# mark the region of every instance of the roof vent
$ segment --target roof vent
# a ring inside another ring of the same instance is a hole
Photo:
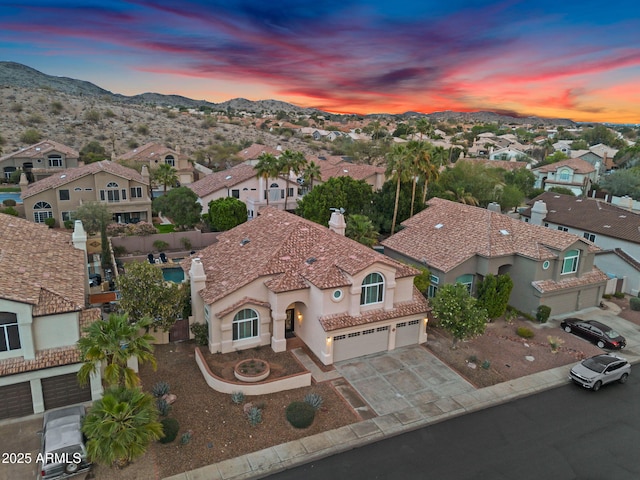
[[[316,262],[318,260],[314,257],[311,257],[305,260],[305,262],[309,265],[310,265]]]
[[[59,176],[61,177],[59,178],[64,179],[66,176],[66,174],[63,174]]]
[[[435,225],[436,230],[437,229],[441,229],[444,225],[440,223],[439,223]]]
[[[605,225],[602,227],[607,228],[611,228],[611,226],[609,225]]]
[[[508,235],[509,235],[509,231],[502,229],[501,228],[500,233],[505,236]]]
[[[243,246],[249,243],[250,241],[250,239],[249,238],[245,238],[240,241],[240,245]]]
[[[619,218],[625,218],[628,216],[624,215],[619,215]]]
[[[224,178],[227,180],[231,179],[233,177],[230,175],[228,175]]]

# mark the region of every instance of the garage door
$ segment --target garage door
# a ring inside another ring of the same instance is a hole
[[[333,361],[336,362],[382,351],[387,351],[388,345],[389,326],[373,328],[357,332],[353,332],[345,335],[338,335],[333,337]]]
[[[31,393],[31,387],[29,382],[25,382],[12,385],[4,386],[0,387],[0,419],[19,417],[33,414],[32,398]]]
[[[91,391],[89,385],[82,387],[78,384],[76,373],[46,378],[42,379],[42,389],[45,409],[51,409],[77,403],[87,402],[91,401]]]
[[[418,343],[419,336],[420,320],[411,320],[413,321],[404,322],[397,324],[396,333],[396,341],[395,343],[396,347],[401,347],[410,345],[414,345]]]

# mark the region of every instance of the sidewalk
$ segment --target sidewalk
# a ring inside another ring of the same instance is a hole
[[[260,478],[269,474],[307,463],[383,439],[502,403],[567,384],[571,364],[484,388],[456,393],[441,389],[439,397],[425,403],[417,404],[336,429],[265,449],[170,477],[167,480],[198,480],[203,479],[238,480]],[[627,339],[627,347],[621,354],[633,364],[640,363],[640,327],[615,316],[615,312],[609,312],[606,319],[614,328],[619,329]],[[579,317],[588,318],[591,312],[587,311]],[[598,309],[592,313],[602,314]]]

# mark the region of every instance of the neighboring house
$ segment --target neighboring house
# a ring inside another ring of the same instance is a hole
[[[135,223],[139,221],[151,221],[151,200],[149,196],[149,174],[145,165],[141,174],[134,170],[108,160],[105,160],[62,171],[29,185],[23,179],[20,183],[26,218],[41,224],[48,218],[54,218],[59,226],[72,219],[72,213],[83,203],[99,201],[106,204],[113,213],[114,222],[123,223]]]
[[[159,143],[151,142],[136,148],[119,157],[118,160],[125,162],[132,162],[147,165],[151,172],[161,164],[167,164],[175,168],[178,178],[178,182],[182,185],[187,185],[194,181],[194,166],[189,162],[188,157],[180,153],[179,149],[173,149]]]
[[[273,155],[277,157],[283,153],[281,147],[275,148],[260,144],[254,144],[236,154],[245,161],[251,161],[256,160],[263,154],[268,153]]]
[[[68,168],[78,167],[79,163],[79,153],[70,147],[54,141],[49,140],[45,140],[35,144],[4,156],[0,157],[0,169],[5,180],[10,178],[14,171],[20,170],[26,174],[29,182],[37,181]]]
[[[429,296],[434,296],[441,285],[449,283],[464,283],[473,294],[479,281],[489,274],[509,274],[515,284],[508,303],[519,310],[534,316],[539,305],[549,305],[554,316],[586,308],[599,306],[607,279],[606,275],[594,266],[594,256],[599,249],[589,242],[573,234],[532,225],[499,213],[438,198],[432,198],[428,203],[428,207],[403,223],[403,229],[382,242],[386,254],[396,259],[427,267],[431,273]]]
[[[363,180],[370,185],[375,190],[380,190],[386,179],[384,167],[376,166],[365,164],[356,164],[349,161],[348,157],[340,156],[320,156],[313,160],[320,168],[321,179],[314,179],[314,185],[318,185],[326,181],[330,178],[348,176],[356,180]]]
[[[593,183],[597,183],[598,177],[598,172],[595,167],[588,162],[579,158],[571,158],[532,169],[532,171],[536,177],[534,188],[542,188],[546,191],[553,187],[561,187],[568,188],[577,196],[585,195],[590,189]]]
[[[526,162],[530,160],[530,157],[524,152],[515,148],[511,147],[506,147],[495,150],[490,150],[489,159],[491,160],[514,161],[524,161]]]
[[[86,265],[86,236],[79,221],[73,235],[53,230],[13,216],[0,213],[0,419],[23,416],[70,404],[90,401],[100,398],[102,391],[99,375],[94,375],[87,387],[81,388],[78,384],[76,375],[82,363],[76,344],[84,327],[101,318],[100,309],[85,309],[88,287],[88,275]]]
[[[529,202],[530,207],[521,212],[524,222],[564,231],[584,237],[598,246],[602,250],[596,253],[595,265],[608,275],[621,280],[618,290],[633,295],[638,295],[640,287],[640,214],[599,200],[588,198],[578,198],[566,195],[561,195],[550,192],[545,192]]]
[[[527,162],[515,161],[510,161],[494,160],[478,158],[460,158],[457,162],[467,162],[472,164],[476,164],[483,165],[489,168],[500,168],[509,171],[513,171],[521,169],[531,169],[531,164]]]
[[[328,228],[274,208],[265,208],[257,218],[221,234],[216,243],[198,252],[197,257],[185,260],[182,267],[189,270],[193,315],[196,322],[208,324],[210,351],[226,353],[261,346],[270,346],[276,352],[285,351],[287,337],[298,336],[325,365],[367,354],[391,350],[397,347],[426,342],[427,301],[413,285],[413,280],[418,271],[345,237],[345,225],[342,213],[334,212]]]

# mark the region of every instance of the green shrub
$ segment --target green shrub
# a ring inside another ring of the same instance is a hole
[[[51,217],[47,218],[46,218],[44,222],[49,228],[53,228],[55,226],[56,222],[55,218]]]
[[[636,297],[631,297],[630,300],[630,309],[634,311],[640,311],[640,298]]]
[[[16,206],[17,202],[13,199],[8,198],[4,200],[2,202],[5,207],[12,207]]]
[[[470,355],[468,359],[467,360],[468,363],[477,363],[478,359],[476,355]]]
[[[305,396],[304,401],[305,402],[312,406],[315,410],[319,410],[323,403],[323,399],[322,396],[316,393],[310,393]]]
[[[153,246],[156,250],[161,251],[166,249],[169,245],[168,243],[162,240],[157,240],[153,242]]]
[[[486,370],[488,370],[490,368],[491,364],[490,360],[484,360],[481,365],[482,368]]]
[[[308,403],[301,401],[293,401],[286,409],[286,418],[293,427],[298,428],[308,428],[312,423],[315,416],[315,409]]]
[[[164,444],[169,443],[174,441],[177,436],[179,429],[179,423],[176,419],[172,418],[164,418],[160,422],[163,428],[164,435],[159,441]]]
[[[182,434],[180,442],[182,445],[186,445],[187,444],[191,441],[193,433],[191,430],[188,431]]]
[[[15,217],[19,216],[19,213],[15,208],[11,207],[7,207],[1,210],[0,211],[0,212],[8,215],[17,216]]]
[[[625,295],[624,292],[615,292],[613,295],[615,298],[620,299],[624,298]]]
[[[172,408],[172,407],[167,401],[165,398],[157,398],[156,401],[156,405],[158,412],[162,417],[166,417],[170,412]]]
[[[65,220],[64,223],[64,227],[67,229],[72,229],[74,225],[74,222],[71,220]]]
[[[232,392],[231,397],[232,402],[237,405],[238,405],[244,402],[245,398],[245,394],[241,391],[234,391],[236,392]]]
[[[532,338],[534,337],[534,333],[531,329],[524,327],[518,327],[516,331],[517,335],[523,338],[528,339]]]
[[[153,386],[151,391],[154,397],[158,398],[163,396],[169,394],[170,390],[170,386],[167,382],[163,381],[160,381],[153,385]]]
[[[549,306],[545,305],[541,305],[537,308],[536,315],[536,320],[540,323],[546,323],[549,318],[551,312],[551,308]]]
[[[254,406],[250,408],[246,414],[247,417],[251,426],[255,426],[260,423],[262,422],[262,410],[256,406]]]
[[[181,237],[180,240],[181,244],[182,244],[184,249],[187,250],[191,250],[192,248],[192,244],[189,238],[185,237]]]
[[[603,299],[607,299],[607,300],[612,298],[612,295],[610,294],[603,294]]]
[[[113,252],[116,257],[122,256],[126,254],[127,252],[127,248],[121,245],[116,245],[114,246],[113,247]]]
[[[193,334],[195,338],[196,343],[200,346],[204,346],[208,344],[208,327],[206,323],[195,323],[190,326],[190,329]]]

